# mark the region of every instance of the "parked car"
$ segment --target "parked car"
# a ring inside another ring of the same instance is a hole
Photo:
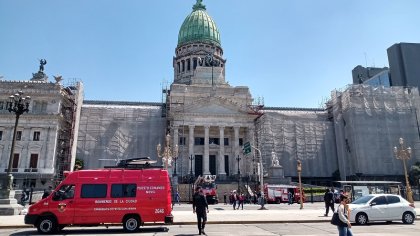
[[[416,213],[414,204],[407,201],[399,195],[389,194],[369,194],[361,197],[349,204],[349,207],[351,211],[350,217],[350,221],[362,225],[366,224],[373,221],[385,221],[389,222],[394,221],[401,221],[406,224],[410,224],[414,223],[416,217]]]

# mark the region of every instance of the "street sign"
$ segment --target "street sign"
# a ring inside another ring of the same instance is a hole
[[[243,148],[243,154],[245,155],[251,153],[251,146],[249,142],[245,142],[247,143],[244,143]]]

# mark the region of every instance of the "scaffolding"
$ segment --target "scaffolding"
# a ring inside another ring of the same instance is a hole
[[[56,187],[64,178],[64,171],[72,171],[72,165],[71,167],[72,157],[72,148],[74,144],[74,138],[76,114],[76,110],[78,105],[75,101],[75,93],[77,89],[77,86],[69,86],[62,89],[61,94],[62,97],[61,102],[59,118],[58,141],[57,139],[56,165],[53,183]]]
[[[157,159],[156,146],[163,139],[164,135],[166,118],[162,116],[161,103],[124,102],[102,101],[84,101],[81,114],[79,129],[77,157],[83,160],[86,169],[101,167],[105,165],[113,165],[120,160],[145,156],[149,156],[153,159]]]
[[[397,160],[393,157],[393,147],[397,145],[400,137],[403,137],[408,146],[412,146],[413,152],[411,163],[415,161],[419,147],[420,132],[418,119],[419,105],[419,96],[417,88],[393,86],[395,87],[376,87],[365,85],[350,85],[343,91],[336,90],[332,92],[332,99],[328,104],[330,115],[333,119],[336,134],[337,152],[341,179],[358,180],[359,176],[364,176],[364,180],[399,180],[399,175],[401,175],[401,162]]]

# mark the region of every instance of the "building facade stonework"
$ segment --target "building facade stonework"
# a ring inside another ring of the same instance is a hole
[[[42,189],[55,184],[62,179],[64,171],[72,171],[75,160],[81,105],[83,101],[83,85],[79,83],[66,87],[57,82],[55,83],[46,81],[31,80],[27,81],[0,81],[0,176],[6,177],[10,156],[15,120],[15,115],[7,110],[8,97],[22,90],[24,96],[31,96],[31,100],[28,113],[22,114],[19,119],[11,170],[14,177],[14,185],[16,189],[27,189],[31,188]]]

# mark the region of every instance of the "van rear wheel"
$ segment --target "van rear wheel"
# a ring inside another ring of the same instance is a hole
[[[139,228],[140,224],[140,220],[138,216],[132,216],[134,215],[125,217],[123,224],[124,231],[131,233],[136,232]]]
[[[37,231],[41,234],[49,234],[54,233],[58,231],[58,226],[57,222],[55,218],[50,216],[44,216],[40,218],[37,224]]]

